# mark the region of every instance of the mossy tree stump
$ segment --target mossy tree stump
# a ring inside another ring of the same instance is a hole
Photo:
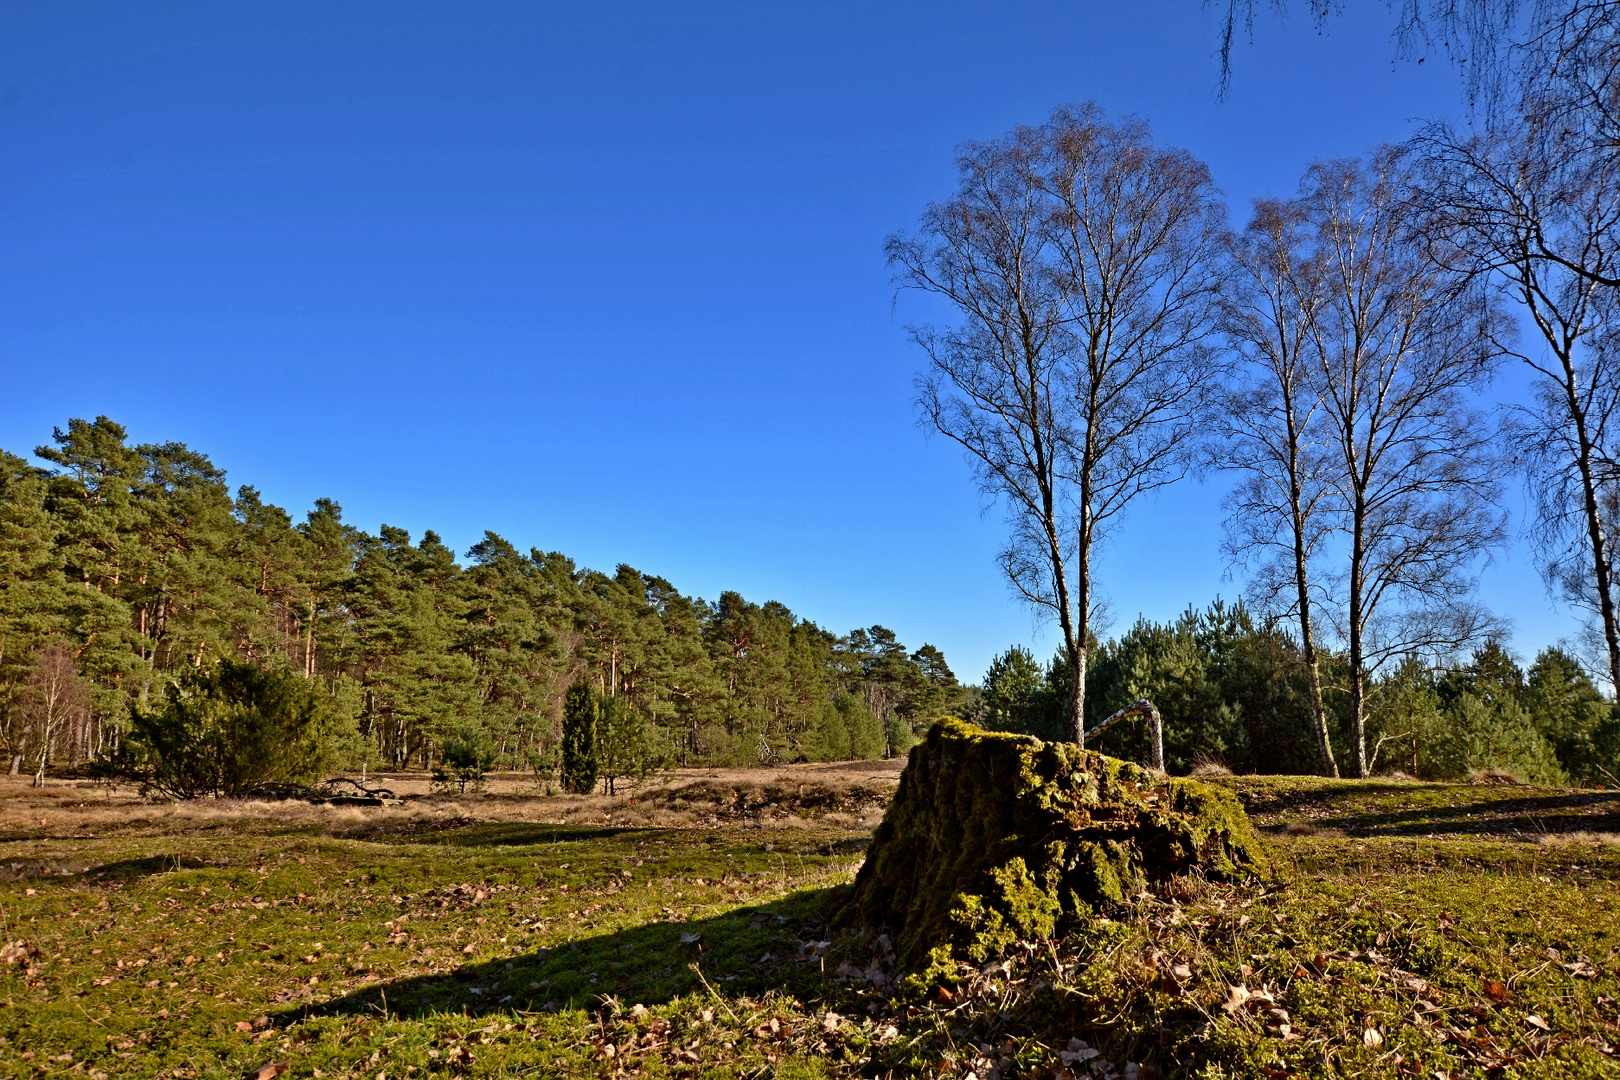
[[[1261,861],[1259,841],[1237,799],[1224,789],[1191,780],[1172,778],[1066,743],[1049,743],[1027,736],[985,731],[960,721],[944,720],[913,750],[894,799],[875,834],[842,919],[894,932],[898,967],[915,972],[958,951],[979,961],[1018,940],[1043,939],[1174,874],[1198,871],[1211,878],[1229,879],[1254,873]]]

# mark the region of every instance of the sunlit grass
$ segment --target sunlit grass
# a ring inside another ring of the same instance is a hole
[[[1229,888],[1185,880],[1057,943],[1032,943],[1008,964],[896,995],[879,941],[830,929],[825,920],[860,861],[863,832],[819,827],[628,828],[427,816],[373,836],[360,820],[240,823],[224,829],[198,814],[26,838],[26,822],[14,820],[0,859],[0,904],[7,960],[0,982],[0,1076],[237,1077],[286,1061],[289,1076],[763,1076],[900,1075],[1003,1076],[1201,1074],[1208,1076],[1620,1076],[1620,848],[1603,838],[1614,797],[1570,805],[1570,792],[1238,780],[1271,845],[1276,880]]]

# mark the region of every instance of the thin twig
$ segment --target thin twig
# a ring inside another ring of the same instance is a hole
[[[741,1021],[712,986],[701,971],[698,962],[692,962],[688,966],[698,977],[704,986],[720,1006],[734,1022],[740,1025]]]

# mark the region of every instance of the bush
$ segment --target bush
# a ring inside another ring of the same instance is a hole
[[[544,784],[548,795],[552,792],[552,783],[555,778],[560,760],[559,750],[554,747],[546,747],[539,750],[529,750],[525,752],[525,764],[534,774],[536,782]]]
[[[248,663],[225,660],[209,671],[194,673],[168,688],[159,707],[148,709],[134,705],[129,743],[114,764],[116,774],[138,781],[143,788],[181,800],[205,796],[238,797],[266,784],[308,784],[322,779],[338,749],[347,742],[346,725],[318,688],[289,670],[267,670]]]
[[[468,786],[481,787],[486,773],[495,760],[495,749],[481,733],[464,727],[454,736],[443,741],[441,750],[442,758],[441,768],[434,772],[434,782],[442,784],[458,783],[458,791],[465,792]]]

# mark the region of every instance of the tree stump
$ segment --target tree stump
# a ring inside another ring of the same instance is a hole
[[[939,722],[911,755],[895,796],[872,841],[840,921],[888,930],[893,935],[898,969],[915,972],[961,955],[980,962],[1016,941],[1047,939],[1173,875],[1188,873],[1229,880],[1257,874],[1262,863],[1261,845],[1236,797],[1222,788],[1193,780],[1173,778],[1066,743],[1048,743],[1028,736],[986,731],[952,718]]]

